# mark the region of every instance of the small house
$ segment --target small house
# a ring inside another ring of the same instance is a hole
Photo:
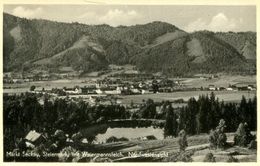
[[[256,90],[255,86],[251,85],[248,85],[247,89],[250,90]]]
[[[64,88],[63,91],[68,94],[81,94],[82,92],[81,88]]]
[[[46,141],[46,139],[43,135],[39,133],[34,130],[31,131],[27,134],[25,138],[26,140],[34,145],[38,145]]]
[[[82,94],[97,94],[96,91],[96,87],[84,87],[79,89],[81,89]]]
[[[213,85],[209,85],[209,90],[214,91],[216,90],[216,87]]]

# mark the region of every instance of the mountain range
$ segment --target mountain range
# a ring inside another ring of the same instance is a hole
[[[113,27],[105,24],[99,25],[87,25],[76,22],[70,23],[64,23],[39,19],[29,19],[21,18],[5,13],[3,14],[3,52],[4,72],[11,71],[15,72],[18,71],[30,72],[35,71],[60,72],[60,68],[69,67],[76,71],[84,73],[95,71],[106,70],[109,64],[123,65],[128,64],[134,65],[138,70],[149,73],[161,72],[166,75],[177,76],[182,76],[199,73],[217,73],[221,72],[235,74],[255,74],[256,70],[256,32],[221,32],[199,31],[190,33],[186,32],[171,24],[163,22],[157,21],[141,25]]]

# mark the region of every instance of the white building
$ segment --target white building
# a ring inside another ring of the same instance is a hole
[[[226,87],[226,90],[231,91],[233,91],[233,88],[232,87],[228,87],[227,89]]]
[[[121,94],[121,92],[122,92],[120,87],[117,87],[116,90],[108,90],[104,92],[107,94],[115,94],[113,95]]]

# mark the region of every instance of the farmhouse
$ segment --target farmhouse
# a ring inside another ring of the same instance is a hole
[[[209,90],[213,91],[217,90],[216,89],[215,85],[209,85]]]
[[[250,85],[243,83],[240,83],[236,84],[236,86],[238,89],[239,90],[256,90],[255,86],[254,85]]]
[[[89,87],[85,87],[87,86],[80,88],[81,89],[81,93],[84,94],[97,94],[96,89],[97,88],[93,86]]]
[[[81,88],[76,88],[78,87],[74,88],[63,88],[63,91],[68,94],[81,94],[82,92]]]
[[[152,94],[154,92],[151,90],[146,90],[142,89],[141,92],[143,94]]]
[[[107,94],[111,94],[116,95],[117,94],[121,94],[121,92],[122,88],[118,87],[116,89],[112,90],[105,90],[104,92]]]
[[[235,90],[231,87],[226,88],[227,91],[231,91]]]
[[[130,93],[135,94],[141,94],[141,91],[135,88],[129,90],[132,92]]]
[[[39,133],[34,130],[33,130],[29,132],[25,138],[26,140],[34,145],[38,145],[46,141],[46,139],[43,135]]]
[[[248,90],[256,90],[256,87],[253,85],[248,85]]]

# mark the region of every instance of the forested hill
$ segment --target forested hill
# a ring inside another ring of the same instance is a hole
[[[188,33],[168,23],[158,21],[142,25],[112,27],[108,25],[88,25],[76,23],[63,23],[44,20],[26,19],[17,17],[4,13],[3,22],[3,35],[4,71],[24,71],[41,70],[51,72],[59,72],[59,67],[72,67],[75,71],[88,72],[106,69],[109,64],[134,64],[139,70],[149,72],[161,72],[168,75],[182,75],[200,73],[214,73],[218,72],[241,73],[254,73],[256,69],[256,32],[226,33],[215,33],[207,31],[201,31],[192,33]]]

